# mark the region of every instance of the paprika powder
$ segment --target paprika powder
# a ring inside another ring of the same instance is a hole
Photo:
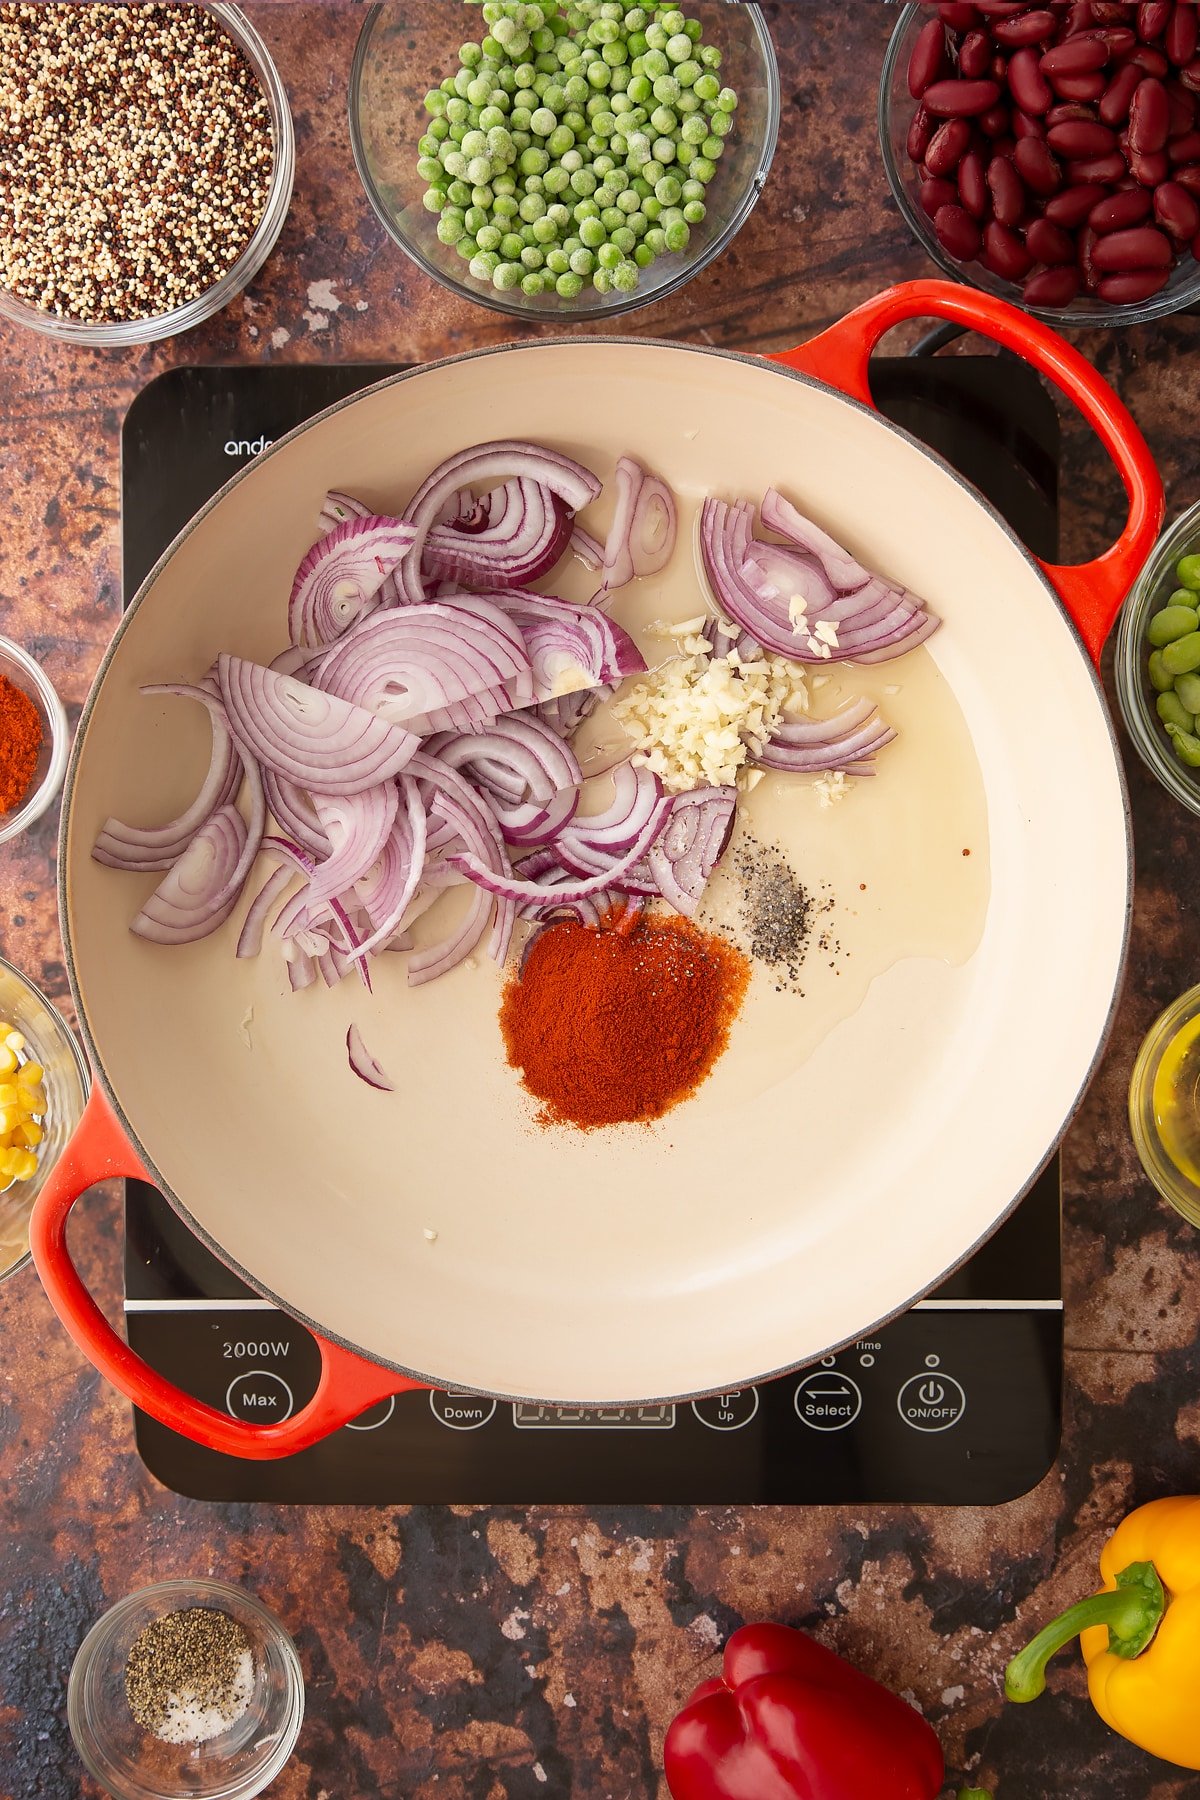
[[[546,927],[531,941],[519,973],[509,979],[499,1016],[510,1064],[521,1071],[525,1087],[542,1103],[539,1124],[570,1124],[583,1129],[656,1120],[696,1090],[722,1053],[749,983],[750,965],[740,951],[683,919],[627,915],[623,921],[598,928],[569,919]]]
[[[40,715],[36,705],[23,690],[13,684],[6,676],[0,675],[0,816],[18,808],[27,793],[35,773],[43,735]]]

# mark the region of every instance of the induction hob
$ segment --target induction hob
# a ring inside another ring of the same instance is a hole
[[[386,1401],[315,1447],[277,1462],[249,1462],[210,1452],[135,1412],[137,1448],[149,1469],[171,1489],[207,1500],[314,1503],[757,1503],[910,1502],[993,1505],[1024,1493],[1047,1473],[1057,1452],[1061,1421],[1062,1313],[1059,1235],[1059,1162],[1055,1156],[995,1236],[927,1300],[843,1352],[791,1377],[692,1403],[584,1412],[500,1402],[474,1394],[416,1391]],[[310,1398],[319,1372],[316,1348],[304,1328],[248,1288],[201,1245],[154,1189],[131,1181],[126,1188],[125,1310],[130,1344],[183,1388],[236,1415],[266,1422],[283,1418]],[[130,598],[173,536],[232,473],[286,431],[335,401],[394,371],[391,365],[176,368],[152,381],[129,408],[122,435],[122,515],[125,597]],[[1039,556],[1056,557],[1059,420],[1033,371],[1008,356],[876,359],[871,377],[880,410],[944,455],[985,494]]]

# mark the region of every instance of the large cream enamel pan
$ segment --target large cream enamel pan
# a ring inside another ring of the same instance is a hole
[[[995,300],[924,282],[886,295],[781,362],[645,341],[537,341],[436,364],[381,384],[290,435],[231,482],[170,548],[123,619],[87,702],[68,778],[61,860],[62,924],[73,992],[96,1079],[89,1113],[38,1204],[33,1253],[56,1308],[95,1361],[139,1406],[214,1447],[264,1457],[302,1447],[409,1379],[509,1396],[592,1404],[678,1397],[744,1385],[820,1357],[925,1293],[995,1227],[1046,1160],[1086,1083],[1105,1033],[1123,965],[1130,886],[1127,810],[1118,756],[1096,675],[1047,576],[971,489],[935,457],[829,382],[865,397],[869,347],[897,320],[938,312],[1021,349],[1079,403],[1118,461],[1131,501],[1130,522],[1117,548],[1088,569],[1049,572],[1094,653],[1158,527],[1162,492],[1134,423],[1101,379],[1055,336]],[[865,559],[923,595],[946,622],[929,651],[967,721],[985,790],[992,887],[978,950],[960,970],[903,963],[804,1061],[735,1045],[707,1088],[658,1130],[589,1134],[537,1130],[497,1041],[495,972],[481,968],[410,993],[397,957],[369,1001],[354,984],[290,996],[272,959],[235,963],[228,930],[199,945],[163,951],[128,932],[141,887],[90,860],[91,843],[107,813],[152,822],[186,798],[206,755],[198,709],[139,698],[140,683],[197,676],[222,649],[267,660],[281,647],[287,586],[327,487],[395,506],[443,455],[508,430],[564,448],[606,473],[627,448],[664,474],[687,507],[708,491],[755,496],[776,482]],[[65,1256],[65,1216],[80,1191],[107,1174],[145,1172],[218,1255],[320,1334],[325,1370],[316,1400],[283,1426],[245,1426],[179,1394],[142,1365],[105,1325]],[[344,1039],[353,1018],[401,1089],[384,1097],[347,1078]]]

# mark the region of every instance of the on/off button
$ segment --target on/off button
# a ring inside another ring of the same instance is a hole
[[[226,1396],[226,1409],[234,1418],[267,1424],[279,1423],[287,1419],[294,1410],[294,1397],[288,1383],[280,1376],[270,1371],[249,1370],[230,1381]]]
[[[956,1379],[939,1371],[927,1372],[909,1378],[898,1391],[897,1404],[901,1417],[911,1428],[924,1432],[940,1432],[951,1428],[957,1424],[966,1410],[966,1397],[964,1389]]]

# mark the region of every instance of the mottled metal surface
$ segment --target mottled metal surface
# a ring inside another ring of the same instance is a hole
[[[1133,1502],[1196,1486],[1200,1445],[1200,1266],[1195,1235],[1163,1207],[1140,1174],[1125,1126],[1125,1090],[1135,1049],[1152,1016],[1200,973],[1195,903],[1200,864],[1196,825],[1130,760],[1139,862],[1131,976],[1110,1050],[1066,1142],[1067,1428],[1060,1465],[1023,1501],[992,1511],[905,1509],[307,1510],[192,1504],[162,1492],[134,1458],[129,1413],[68,1344],[29,1272],[0,1287],[0,1793],[15,1800],[98,1792],[80,1776],[64,1724],[64,1686],[74,1647],[105,1605],[150,1578],[211,1572],[255,1589],[295,1631],[307,1677],[309,1713],[294,1760],[271,1790],[283,1800],[522,1800],[545,1794],[635,1800],[658,1795],[662,1730],[692,1682],[712,1671],[719,1641],[743,1619],[771,1617],[805,1625],[917,1702],[942,1733],[951,1767],[992,1783],[1001,1799],[1182,1800],[1200,1784],[1112,1737],[1089,1710],[1078,1661],[1064,1658],[1035,1708],[1005,1708],[999,1693],[1002,1664],[1034,1623],[1090,1586],[1102,1538]],[[247,296],[202,330],[151,351],[88,353],[0,327],[0,628],[39,655],[75,713],[118,613],[118,430],[124,407],[152,374],[183,361],[420,358],[520,335],[520,328],[433,288],[384,237],[360,191],[350,157],[343,96],[361,9],[337,4],[252,7],[277,57],[297,112],[297,196],[279,248]],[[930,272],[887,198],[874,137],[875,86],[891,11],[862,0],[853,6],[769,5],[786,102],[779,154],[763,201],[733,250],[675,299],[629,316],[630,331],[764,350],[794,343],[893,279]],[[1184,319],[1116,335],[1081,333],[1078,341],[1133,407],[1161,461],[1173,511],[1191,501],[1200,439],[1195,322]],[[0,853],[0,948],[62,998],[65,990],[52,895],[54,817]],[[1112,538],[1120,516],[1118,486],[1086,431],[1070,430],[1066,466],[1066,555],[1082,558]],[[84,1269],[110,1305],[116,1303],[119,1253],[114,1207],[90,1203],[77,1231]],[[1049,704],[1031,667],[1028,704]]]

